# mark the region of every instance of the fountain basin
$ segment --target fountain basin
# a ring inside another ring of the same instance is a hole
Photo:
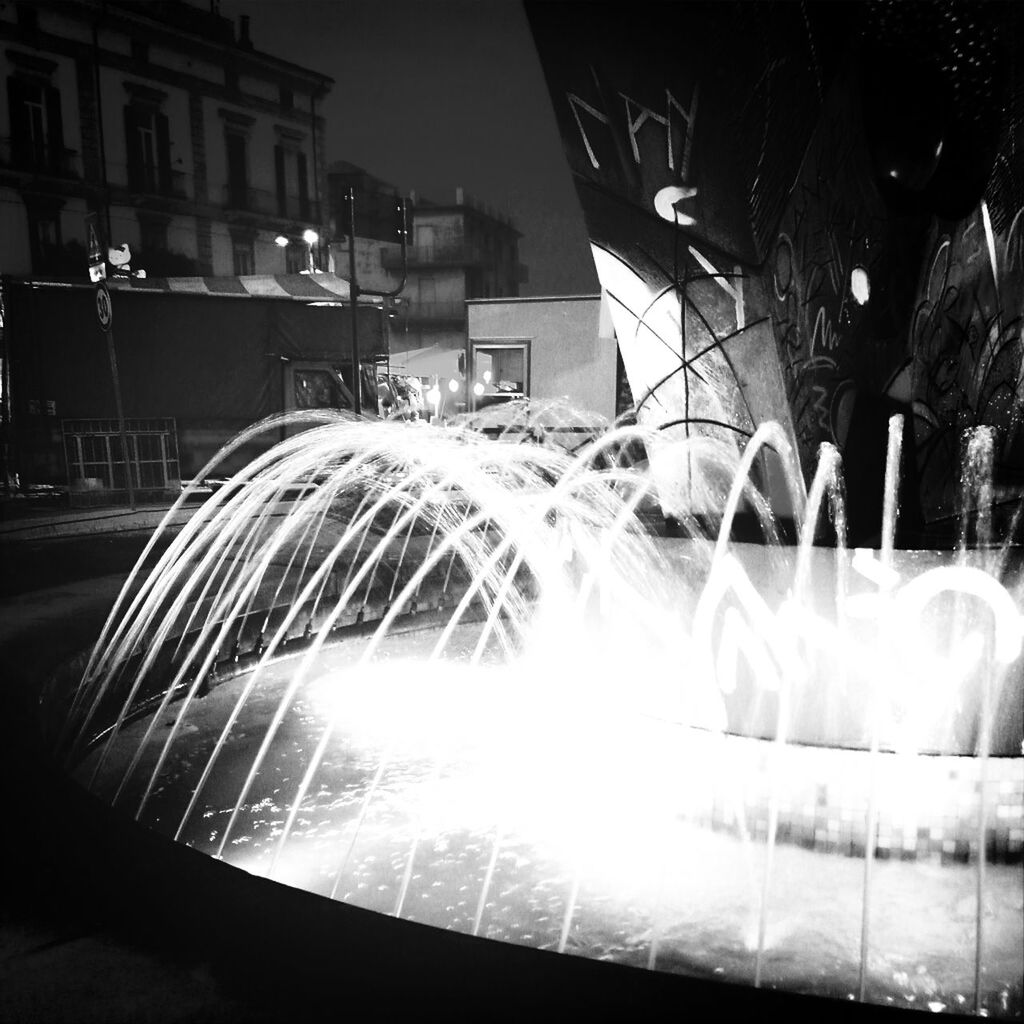
[[[583,671],[578,684],[552,678],[549,666],[423,662],[435,636],[426,630],[388,638],[377,661],[359,665],[364,639],[326,649],[288,711],[256,784],[236,812],[240,781],[295,669],[294,658],[277,662],[253,690],[198,804],[179,834],[180,842],[243,870],[357,908],[440,929],[613,963],[749,985],[753,980],[760,892],[772,798],[779,802],[761,985],[792,992],[852,998],[857,989],[870,757],[867,751],[787,744],[696,729],[625,704],[617,690]],[[877,1004],[972,1010],[980,758],[883,753],[874,763],[877,804],[867,997]],[[1016,1014],[1022,1007],[1018,967],[1024,952],[1020,876],[1024,774],[1020,757],[985,761],[986,836],[984,1005],[990,1014]],[[140,822],[155,831],[174,836],[200,770],[247,680],[244,672],[191,704]],[[122,730],[90,788],[108,800],[151,723],[143,718]],[[281,839],[292,793],[317,736],[331,722],[335,731],[285,844]],[[130,813],[177,711],[156,727],[119,804]],[[450,650],[471,649],[476,631],[467,625]],[[76,773],[87,781],[98,757],[94,751]]]

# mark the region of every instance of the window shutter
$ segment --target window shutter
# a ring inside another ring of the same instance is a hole
[[[60,173],[64,168],[64,141],[60,90],[54,87],[47,87],[45,91],[46,95],[47,135],[48,161],[52,169]]]
[[[309,219],[310,215],[309,206],[309,197],[307,177],[307,161],[304,153],[300,152],[297,155],[297,165],[298,187],[301,219]]]
[[[167,116],[163,114],[155,114],[159,189],[164,195],[171,193],[171,174],[169,128],[169,124]]]
[[[141,142],[139,131],[139,118],[135,109],[127,105],[124,110],[125,137],[126,143],[127,165],[129,187],[137,190],[142,188],[144,176],[143,158]]]
[[[276,189],[278,213],[281,216],[287,216],[286,193],[285,156],[283,147],[275,144],[274,151]]]
[[[26,108],[26,94],[25,83],[16,77],[12,76],[7,79],[11,135],[12,141],[12,158],[17,165],[27,162],[30,153],[28,116]]]

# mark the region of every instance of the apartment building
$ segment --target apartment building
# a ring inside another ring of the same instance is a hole
[[[332,234],[331,255],[335,272],[346,280],[349,275],[347,190],[354,190],[356,206],[356,271],[360,287],[383,291],[401,288],[389,338],[392,367],[416,376],[460,379],[459,358],[467,344],[467,299],[518,296],[519,286],[527,280],[527,268],[519,262],[518,243],[521,234],[509,219],[455,187],[451,202],[438,202],[412,194],[409,209],[411,243],[403,259],[395,214],[397,189],[351,164],[334,164],[328,172]]]
[[[0,104],[0,271],[11,276],[82,277],[86,263],[86,216],[93,213],[106,246],[131,249],[133,267],[151,276],[285,274],[309,268],[311,253],[303,233],[312,230],[323,236],[324,123],[319,106],[333,84],[330,78],[256,50],[245,17],[236,25],[216,11],[175,0],[139,4],[112,0],[41,0],[31,3],[0,3],[0,75],[7,101]]]

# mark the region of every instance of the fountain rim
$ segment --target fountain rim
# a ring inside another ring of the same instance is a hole
[[[10,691],[12,714],[4,716],[13,741],[5,752],[30,770],[48,813],[35,804],[40,826],[34,849],[70,851],[76,856],[76,872],[52,871],[58,885],[72,890],[131,941],[172,954],[181,949],[201,952],[228,986],[269,1001],[282,998],[280,974],[291,971],[281,1019],[305,999],[320,1012],[336,1012],[339,962],[348,975],[370,981],[381,1008],[396,1012],[451,1005],[452,997],[487,1005],[493,1020],[521,1021],[526,1013],[584,1013],[593,1020],[622,1020],[642,1006],[680,1006],[710,1014],[778,1012],[791,1021],[819,1022],[825,1014],[837,1021],[907,1020],[912,1010],[722,981],[709,976],[655,971],[477,937],[384,915],[253,875],[176,842],[139,823],[83,788],[54,759],[47,743],[40,713],[44,689],[74,661],[73,657]],[[266,921],[275,920],[279,934],[267,935]]]

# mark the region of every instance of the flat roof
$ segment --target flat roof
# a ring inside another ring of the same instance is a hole
[[[601,293],[593,294],[571,295],[541,296],[518,296],[475,298],[465,300],[466,304],[489,304],[543,302],[561,302],[600,299]]]

